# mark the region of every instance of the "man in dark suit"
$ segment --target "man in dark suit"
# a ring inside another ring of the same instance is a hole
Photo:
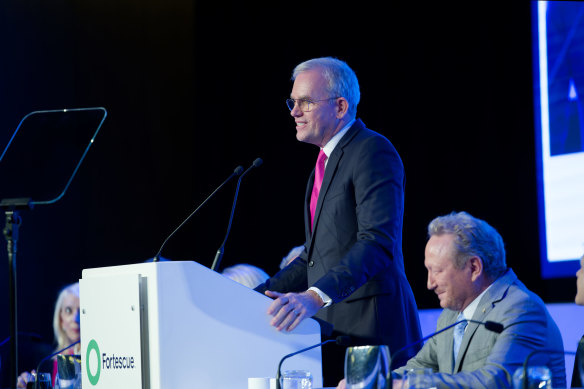
[[[281,330],[293,330],[303,319],[314,316],[334,325],[333,335],[350,335],[354,341],[364,344],[387,344],[392,352],[420,338],[421,334],[415,301],[405,274],[402,251],[402,232],[404,205],[404,171],[401,159],[393,146],[385,137],[368,129],[355,115],[360,96],[356,75],[345,62],[332,58],[317,58],[302,63],[295,68],[293,74],[294,85],[287,104],[296,123],[297,139],[317,146],[321,149],[316,167],[308,181],[305,203],[305,225],[306,239],[304,252],[289,265],[256,289],[275,299],[267,313],[273,316],[271,324]],[[344,349],[334,345],[323,349],[323,374],[325,386],[334,386],[343,375]],[[409,355],[403,355],[404,363]]]

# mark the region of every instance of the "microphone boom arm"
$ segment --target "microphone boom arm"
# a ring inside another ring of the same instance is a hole
[[[153,262],[158,262],[163,249],[167,242],[195,213],[213,197],[216,192],[218,191],[234,177],[242,174],[243,168],[239,166],[235,168],[233,173],[218,187],[189,215],[165,240],[156,254],[153,259]]]
[[[313,345],[292,353],[285,355],[280,361],[278,365],[277,373],[276,378],[276,389],[281,389],[280,379],[281,377],[281,367],[284,360],[296,355],[312,349],[318,347],[320,347],[328,343],[334,342],[338,345],[342,346],[346,346],[350,344],[351,340],[350,336],[341,335],[333,339],[329,339],[317,344]]]
[[[250,167],[243,172],[240,176],[238,180],[235,193],[230,216],[229,220],[226,234],[224,239],[221,245],[217,251],[212,265],[210,270],[218,271],[223,255],[224,251],[224,247],[228,238],[232,224],[240,186],[242,178],[254,167],[259,167],[264,161],[260,158],[256,158]]]

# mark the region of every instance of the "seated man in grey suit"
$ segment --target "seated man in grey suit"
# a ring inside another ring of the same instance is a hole
[[[436,293],[443,309],[437,324],[438,330],[464,319],[499,322],[505,329],[499,334],[488,330],[482,325],[471,322],[465,322],[429,339],[417,355],[409,360],[405,366],[395,371],[396,375],[403,375],[405,369],[422,367],[433,369],[437,387],[482,388],[507,388],[512,386],[512,375],[522,364],[531,351],[542,349],[564,350],[560,332],[541,299],[525,287],[511,269],[507,269],[503,240],[497,231],[485,222],[463,212],[436,218],[428,227],[429,239],[425,251],[425,263],[428,273],[427,287]],[[533,365],[546,365],[552,370],[552,387],[566,387],[565,363],[563,354],[538,353],[530,360]],[[459,349],[455,351],[455,331],[460,332]],[[394,380],[395,386],[400,386],[402,380]],[[338,387],[344,387],[344,381]]]

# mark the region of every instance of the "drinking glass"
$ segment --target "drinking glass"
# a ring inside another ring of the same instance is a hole
[[[312,376],[310,372],[305,370],[289,370],[283,372],[280,380],[282,389],[312,389]]]
[[[390,377],[389,372],[389,350],[387,346],[382,345],[380,346],[356,346],[347,348],[345,358],[345,376],[347,389],[385,389],[389,382]]]
[[[435,377],[431,368],[412,368],[405,371],[404,377],[403,388],[406,389],[429,389],[436,388]]]
[[[536,389],[551,388],[551,373],[548,367],[544,366],[532,366],[527,368],[527,386],[523,385],[525,384],[523,372],[523,368],[521,367],[517,369],[513,375],[513,385],[514,389],[522,389],[525,387],[529,389]]]
[[[27,383],[26,389],[52,389],[52,387],[51,374],[49,373],[37,372],[32,374],[33,378],[33,380]],[[36,387],[35,384],[35,380],[36,382]]]

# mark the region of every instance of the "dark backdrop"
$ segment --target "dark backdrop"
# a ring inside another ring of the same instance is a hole
[[[244,178],[223,266],[246,261],[274,273],[287,250],[303,242],[302,206],[306,180],[318,153],[316,147],[296,142],[294,124],[284,103],[291,90],[290,73],[295,64],[315,56],[335,56],[348,62],[360,79],[362,97],[358,114],[369,127],[388,136],[403,157],[407,178],[404,242],[405,268],[421,308],[439,307],[434,294],[427,291],[423,255],[427,223],[437,215],[463,210],[488,221],[500,231],[506,242],[509,263],[528,286],[548,301],[571,301],[575,293],[574,280],[547,281],[540,279],[534,147],[530,8],[527,1],[512,1],[504,4],[394,1],[387,5],[337,1],[260,3],[174,0],[3,0],[0,5],[0,131],[4,140],[27,112],[40,109],[105,106],[109,116],[69,192],[59,203],[24,214],[18,256],[19,329],[38,332],[51,341],[51,316],[58,289],[80,278],[82,269],[140,262],[153,256],[166,236],[238,165],[248,166],[257,157],[264,158],[264,165]],[[234,190],[232,182],[169,242],[163,255],[176,260],[196,260],[209,267],[224,236]],[[2,243],[0,273],[0,339],[8,335],[8,301],[6,245]]]

